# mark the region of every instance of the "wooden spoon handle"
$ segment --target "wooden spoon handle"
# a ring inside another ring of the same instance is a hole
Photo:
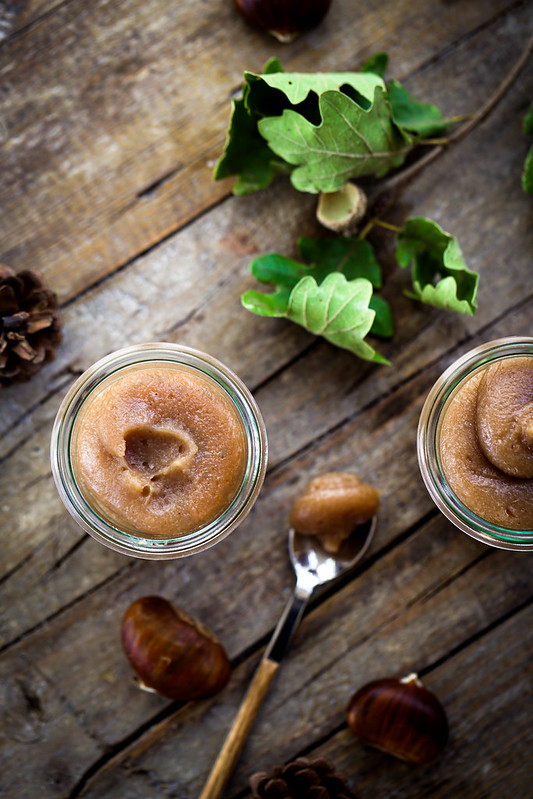
[[[243,701],[216,760],[199,799],[218,799],[229,777],[246,739],[253,722],[270,684],[280,664],[268,658],[263,658],[256,672]]]

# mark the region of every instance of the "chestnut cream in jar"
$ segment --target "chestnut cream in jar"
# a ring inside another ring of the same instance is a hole
[[[447,369],[429,393],[421,414],[418,431],[418,454],[421,473],[431,496],[443,513],[462,530],[484,542],[505,549],[533,550],[533,337],[511,337],[490,342],[467,353]]]
[[[52,469],[61,498],[78,523],[96,538],[114,549],[141,557],[176,557],[208,547],[229,533],[241,521],[254,502],[262,482],[266,465],[266,435],[261,415],[251,395],[240,379],[214,358],[198,351],[169,344],[149,344],[118,351],[98,362],[73,384],[58,413],[52,437]]]

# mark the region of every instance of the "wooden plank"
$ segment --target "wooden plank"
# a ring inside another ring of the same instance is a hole
[[[452,529],[435,511],[418,475],[414,442],[421,402],[432,381],[456,355],[488,337],[530,331],[531,309],[529,198],[520,191],[519,176],[528,145],[519,127],[531,95],[531,64],[492,116],[410,188],[390,219],[426,212],[458,236],[469,263],[482,272],[480,312],[471,320],[418,307],[401,296],[408,275],[392,268],[390,244],[381,237],[376,240],[387,261],[387,288],[398,322],[397,336],[384,350],[394,358],[394,369],[373,368],[281,321],[259,319],[239,310],[239,294],[253,284],[246,265],[254,253],[275,248],[293,255],[297,234],[314,232],[312,201],[280,185],[245,201],[232,198],[198,218],[216,200],[203,157],[224,129],[220,85],[236,86],[244,66],[277,50],[293,64],[354,62],[353,41],[317,30],[287,51],[239,22],[239,35],[228,25],[212,31],[230,11],[213,7],[209,25],[199,26],[188,3],[170,21],[167,3],[100,2],[89,9],[72,0],[0,49],[0,60],[9,51],[4,79],[13,72],[21,100],[9,99],[22,141],[1,151],[13,168],[12,216],[15,260],[33,251],[68,298],[133,257],[131,264],[65,307],[66,338],[57,360],[30,384],[1,392],[2,452],[0,526],[4,534],[0,566],[1,702],[0,736],[10,765],[0,777],[0,793],[68,797],[96,770],[83,794],[109,796],[196,795],[255,667],[258,646],[272,628],[294,581],[286,555],[285,528],[289,506],[312,474],[338,467],[360,472],[384,489],[379,528],[372,549],[351,583],[312,610],[306,618],[244,756],[230,792],[241,791],[251,770],[316,746],[316,740],[331,737],[332,752],[343,752],[343,708],[356,680],[376,676],[376,668],[426,671],[446,705],[460,710],[464,677],[449,654],[471,641],[466,705],[477,725],[483,722],[475,679],[489,673],[483,654],[501,651],[500,621],[530,601],[529,556],[491,552]],[[254,388],[266,418],[271,442],[271,470],[257,506],[240,530],[213,550],[183,562],[141,563],[110,552],[83,535],[62,509],[50,477],[47,455],[50,426],[60,398],[73,376],[107,351],[146,338],[174,340],[207,349],[228,362]],[[525,3],[494,20],[510,3],[463,3],[463,40],[457,10],[420,2],[404,5],[363,11],[357,64],[384,42],[417,95],[439,102],[446,112],[469,111],[491,89],[496,72],[509,66],[527,34],[532,11]],[[236,660],[255,650],[237,669],[227,690],[213,701],[180,710],[163,699],[135,691],[118,640],[119,617],[130,601],[145,593],[162,593],[210,624]],[[479,736],[466,717],[453,716],[458,737],[448,761],[456,795],[492,795],[513,765],[514,795],[527,785],[524,770],[501,739],[519,711],[515,693],[528,676],[530,652],[512,648],[514,684],[503,672],[509,666],[503,649],[487,712],[497,731]],[[204,123],[199,128],[184,97],[170,97],[177,78],[212,74]],[[368,797],[377,779],[392,794],[402,774],[382,762],[361,781]],[[154,89],[159,130],[140,128],[139,117],[149,117],[149,99],[136,92]],[[193,156],[190,167],[180,165],[173,137],[182,131]],[[62,154],[51,146],[55,108],[63,116]],[[87,97],[99,107],[87,133],[79,128]],[[356,26],[350,4],[338,1],[345,32]],[[62,62],[73,66],[72,83],[53,82]],[[171,34],[181,47],[184,67],[167,76],[179,53],[170,49]],[[184,206],[176,191],[202,172]],[[212,67],[231,39],[235,47],[227,61]],[[29,86],[18,85],[28,68],[13,53],[34,68]],[[128,46],[126,33],[146,23],[137,40]],[[66,44],[79,34],[80,52],[71,55]],[[527,710],[522,707],[516,736],[525,732]],[[124,149],[111,155],[110,130]],[[83,58],[96,65],[91,78],[83,73]],[[23,176],[21,152],[35,159]],[[419,789],[431,792],[431,781],[422,775]],[[457,768],[464,750],[473,766]],[[72,200],[73,219],[59,217]],[[189,218],[196,221],[162,242]],[[451,796],[444,775],[439,795]],[[37,47],[47,45],[56,67]],[[26,125],[34,98],[36,118]],[[173,113],[186,108],[178,126]],[[427,28],[430,15],[441,24]],[[242,33],[247,48],[235,45]]]
[[[350,784],[361,799],[372,799],[377,796],[393,796],[398,799],[409,799],[414,796],[430,796],[436,799],[513,796],[526,799],[530,793],[531,770],[528,758],[522,755],[533,743],[531,726],[532,700],[526,684],[531,682],[531,636],[524,637],[524,631],[532,628],[532,608],[528,606],[490,632],[455,654],[424,678],[425,682],[444,702],[450,725],[450,743],[441,758],[425,767],[413,767],[361,745],[345,729],[316,751],[317,755],[326,756],[348,776]]]
[[[346,705],[355,689],[371,678],[429,669],[452,649],[477,636],[532,598],[528,578],[531,556],[487,550],[454,530],[438,515],[435,520],[373,565],[305,618],[290,651],[257,719],[235,775],[225,795],[231,796],[243,789],[249,773],[287,759],[334,732],[342,724]],[[153,727],[111,761],[90,780],[81,796],[152,796],[171,787],[185,797],[196,797],[255,668],[256,657],[237,668],[226,691],[211,702],[188,706]],[[527,646],[516,652],[517,669],[527,670],[530,653]],[[446,707],[448,696],[438,680],[434,685]],[[470,755],[481,759],[472,734]],[[376,779],[389,767],[386,760],[376,771]],[[86,723],[90,724],[90,711],[86,700]],[[68,685],[70,698],[74,700],[75,688]],[[124,706],[130,706],[135,700],[133,696]]]
[[[350,2],[339,0],[327,23],[289,50],[245,25],[230,2],[197,16],[193,0],[171,8],[162,0],[85,3],[81,0],[70,0],[15,40],[6,42],[0,53],[0,77],[7,89],[2,118],[6,132],[1,161],[3,180],[0,188],[2,259],[16,269],[30,264],[42,273],[65,301],[172,233],[227,194],[228,186],[213,183],[211,165],[221,152],[228,120],[230,94],[241,82],[243,69],[260,70],[270,55],[280,55],[289,67],[296,69],[354,69],[373,51],[389,49],[397,78],[406,76],[486,22],[489,14],[502,14],[513,6],[511,2],[463,3],[460,16],[447,6],[419,0],[401,8],[391,0],[377,10],[363,6],[354,16]],[[500,69],[507,66],[506,43],[493,51],[501,55]],[[520,40],[525,32],[517,29],[512,34]]]

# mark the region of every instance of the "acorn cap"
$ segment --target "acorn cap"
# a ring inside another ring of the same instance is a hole
[[[319,196],[316,214],[318,221],[325,227],[338,233],[349,235],[355,232],[358,228],[366,213],[367,207],[367,200],[365,192],[355,183],[347,182],[342,188],[334,192],[322,192]]]

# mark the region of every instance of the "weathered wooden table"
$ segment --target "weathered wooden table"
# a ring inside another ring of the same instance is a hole
[[[8,0],[0,3],[0,233],[0,261],[16,269],[33,268],[60,297],[65,337],[55,360],[29,382],[1,390],[1,527],[0,796],[45,797],[197,797],[294,582],[286,546],[287,512],[311,476],[330,470],[354,471],[382,488],[378,529],[371,548],[349,579],[314,598],[254,726],[224,796],[246,796],[249,774],[304,754],[327,756],[361,797],[525,799],[533,795],[532,611],[531,556],[487,548],[454,529],[434,507],[419,477],[414,439],[424,396],[440,372],[462,352],[492,337],[533,333],[533,200],[521,190],[520,176],[529,142],[521,123],[533,95],[533,64],[528,64],[487,117],[411,182],[386,218],[396,224],[409,215],[426,215],[457,236],[468,264],[480,273],[479,310],[473,318],[424,307],[403,296],[410,276],[396,267],[387,232],[372,238],[386,266],[385,294],[394,308],[396,335],[380,347],[393,366],[372,366],[284,321],[253,316],[240,307],[240,293],[256,285],[247,268],[253,255],[274,250],[294,257],[299,235],[321,235],[314,218],[315,197],[295,192],[285,179],[246,199],[231,196],[231,181],[213,182],[212,166],[223,148],[231,101],[246,69],[258,72],[273,54],[291,71],[353,71],[378,50],[390,53],[390,72],[420,98],[437,104],[448,117],[477,111],[510,71],[532,32],[533,5],[515,0],[381,0],[336,0],[321,26],[286,46],[248,27],[228,0],[170,3],[163,0]],[[257,505],[238,531],[210,551],[178,561],[143,562],[107,550],[82,532],[65,512],[53,485],[48,458],[51,425],[61,399],[76,375],[112,349],[149,340],[179,342],[208,351],[232,367],[254,392],[266,420],[270,445],[269,472]],[[235,667],[229,684],[215,699],[182,706],[136,688],[119,642],[120,618],[131,601],[147,594],[161,594],[208,624],[223,641]],[[370,679],[416,671],[440,698],[449,716],[451,739],[442,757],[427,767],[411,766],[357,743],[345,725],[345,710],[352,693]]]

